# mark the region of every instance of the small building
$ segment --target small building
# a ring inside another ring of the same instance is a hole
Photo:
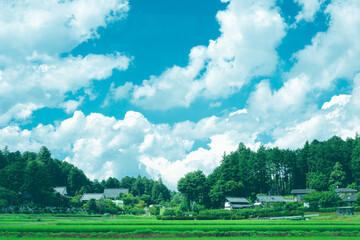
[[[83,202],[86,202],[90,200],[91,199],[99,200],[101,199],[105,199],[105,197],[103,193],[87,193],[83,194],[80,200]]]
[[[294,203],[295,202],[302,202],[303,200],[303,196],[304,196],[309,193],[314,192],[316,191],[313,189],[293,189],[291,192],[291,193],[293,196]]]
[[[276,203],[283,203],[288,202],[281,196],[271,196],[261,195],[257,195],[256,201],[257,205],[262,205],[263,207],[266,203],[272,205]]]
[[[338,207],[336,210],[337,215],[354,215],[354,207],[350,206],[345,206],[347,207]]]
[[[58,193],[63,196],[68,196],[66,186],[62,186],[64,187],[55,187],[54,190],[57,194]]]
[[[358,193],[358,191],[354,189],[348,188],[336,188],[335,191],[340,197],[345,197],[346,195],[350,195]]]
[[[348,203],[350,204],[356,202],[357,195],[360,193],[354,193],[356,194],[352,194],[341,199],[343,200],[343,201]]]
[[[129,189],[121,188],[107,188],[109,189],[104,189],[104,194],[105,198],[114,200],[120,193],[129,193]]]
[[[225,209],[228,210],[236,209],[249,208],[252,206],[250,204],[249,206],[249,201],[247,199],[239,197],[226,197],[225,205]]]

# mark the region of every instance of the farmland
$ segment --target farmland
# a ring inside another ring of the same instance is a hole
[[[206,220],[202,221],[196,220],[182,220],[164,221],[149,217],[122,216],[115,218],[100,216],[80,216],[34,215],[0,215],[0,239],[15,239],[20,237],[23,239],[55,238],[60,239],[78,239],[76,238],[88,239],[139,238],[184,239],[196,239],[200,237],[223,239],[284,239],[348,239],[356,237],[360,237],[360,216],[336,217],[332,214],[328,214],[323,216],[306,221],[301,220],[297,221],[287,220],[276,221],[264,220]]]

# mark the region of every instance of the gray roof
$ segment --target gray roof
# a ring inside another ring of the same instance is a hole
[[[248,208],[252,206],[248,204],[247,204],[232,204],[231,206],[234,208]]]
[[[358,191],[354,189],[348,188],[336,188],[335,191],[337,193],[357,193]]]
[[[106,198],[116,199],[114,198],[116,197],[121,193],[129,193],[129,189],[119,188],[107,188],[109,189],[104,189],[104,194]]]
[[[305,194],[316,191],[313,189],[293,189],[291,192],[291,194]]]
[[[67,193],[65,185],[64,187],[55,187],[54,190],[56,192],[60,194],[60,195],[64,195],[67,194]]]
[[[103,193],[86,193],[81,197],[81,201],[89,201],[91,199],[99,200],[105,198]]]
[[[356,198],[358,194],[356,193],[357,194],[353,194],[347,197],[341,199],[344,201],[347,202],[356,202]]]
[[[286,200],[281,196],[267,196],[259,195],[261,196],[257,196],[257,200],[260,202],[286,202]]]
[[[244,203],[249,204],[249,201],[247,199],[238,197],[226,197],[226,200],[231,203]]]

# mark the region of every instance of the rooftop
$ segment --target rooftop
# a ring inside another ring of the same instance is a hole
[[[257,196],[258,201],[263,202],[286,202],[286,200],[281,196],[267,196],[259,195],[261,196]]]
[[[291,194],[305,194],[316,191],[313,189],[293,189],[291,192]]]

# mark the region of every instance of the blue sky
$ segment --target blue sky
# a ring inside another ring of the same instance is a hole
[[[171,1],[159,0],[111,0],[103,2],[94,0],[52,1],[7,1],[0,4],[0,144],[13,150],[36,151],[43,145],[47,146],[56,158],[67,161],[81,168],[92,179],[144,175],[154,178],[161,177],[170,187],[175,188],[177,180],[187,172],[202,169],[207,175],[218,165],[224,152],[234,151],[241,141],[255,151],[260,145],[295,149],[314,139],[323,140],[335,135],[345,138],[354,137],[360,128],[359,110],[360,68],[360,2],[353,0],[221,0],[175,0]]]

